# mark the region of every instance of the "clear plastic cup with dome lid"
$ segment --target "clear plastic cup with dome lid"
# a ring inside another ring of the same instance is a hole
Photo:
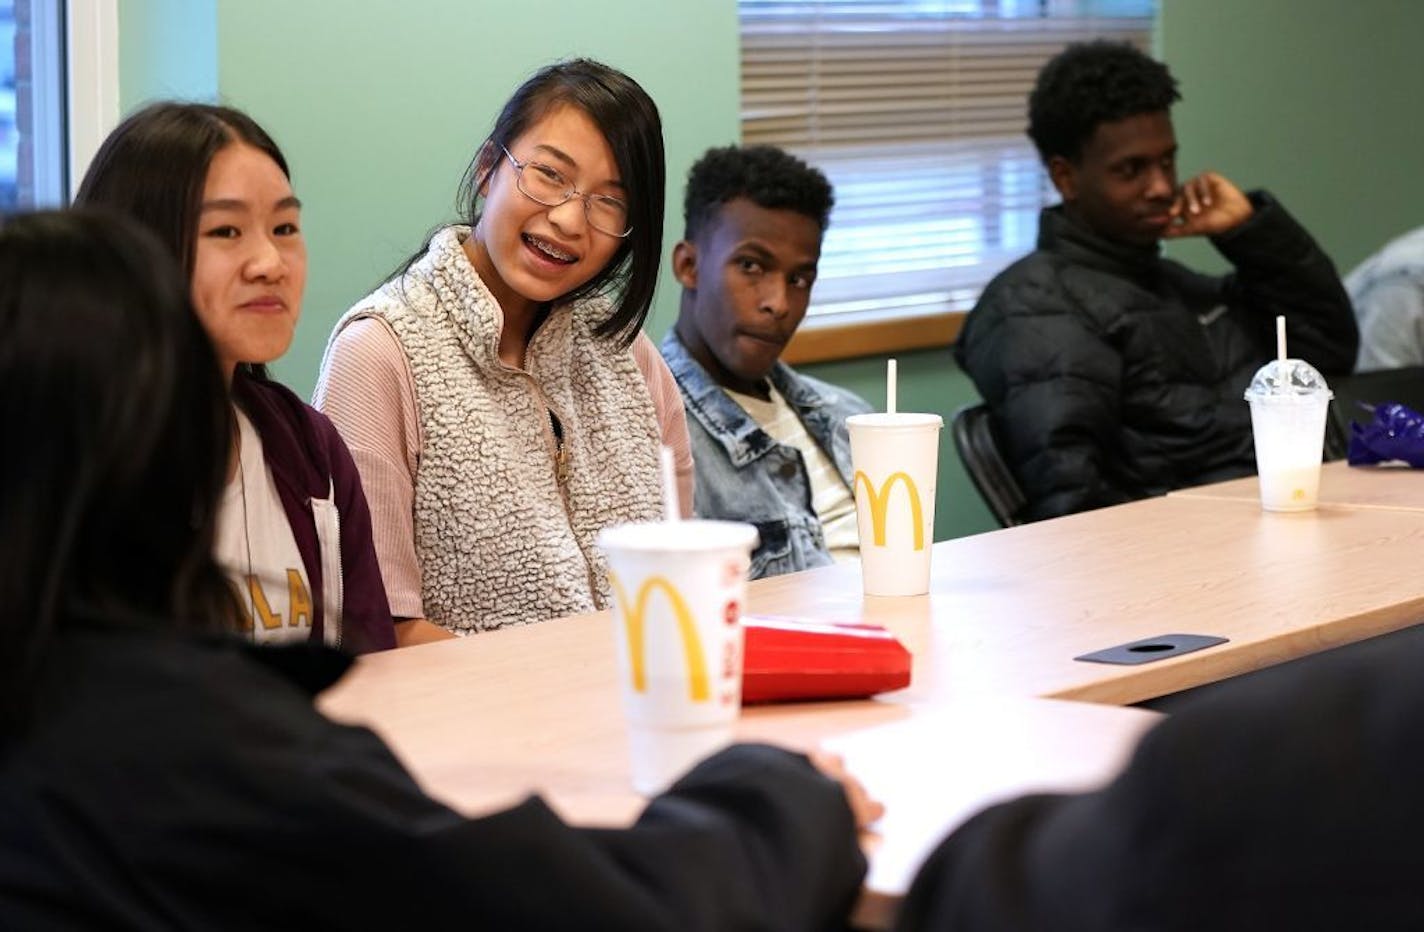
[[[1262,506],[1266,511],[1281,512],[1309,511],[1317,508],[1320,473],[1328,407],[1333,395],[1320,372],[1304,360],[1288,358],[1285,353],[1283,318],[1278,318],[1278,357],[1258,369],[1245,395],[1250,407]]]

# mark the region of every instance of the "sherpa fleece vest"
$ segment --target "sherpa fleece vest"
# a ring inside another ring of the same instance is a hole
[[[428,250],[404,276],[386,284],[343,316],[336,330],[361,317],[380,317],[393,328],[410,363],[423,439],[416,472],[413,503],[415,546],[422,570],[422,596],[427,617],[454,631],[470,632],[588,612],[609,604],[605,564],[593,541],[599,529],[622,522],[656,520],[662,515],[659,464],[660,433],[651,395],[630,351],[591,332],[611,312],[608,300],[592,298],[556,308],[534,334],[526,354],[526,372],[506,367],[497,356],[503,313],[461,248],[470,228],[456,226],[438,231]],[[556,466],[550,411],[563,426],[564,466]]]

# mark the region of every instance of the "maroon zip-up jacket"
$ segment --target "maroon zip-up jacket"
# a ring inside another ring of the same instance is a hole
[[[232,394],[256,429],[309,580],[313,601],[312,639],[357,654],[395,647],[394,627],[373,543],[370,513],[353,458],[331,422],[284,386],[239,370],[233,378]],[[328,500],[334,505],[339,525],[339,557],[336,579],[329,579],[323,569],[322,549],[315,509]],[[325,629],[329,595],[334,592],[340,608],[340,626],[328,636]]]

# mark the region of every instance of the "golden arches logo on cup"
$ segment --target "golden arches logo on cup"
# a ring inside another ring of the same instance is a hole
[[[913,549],[917,551],[924,549],[924,525],[922,503],[916,484],[907,473],[900,471],[891,474],[877,490],[868,475],[857,469],[854,478],[855,489],[858,494],[863,484],[867,502],[871,514],[874,546],[886,547],[886,526],[891,494],[898,483],[903,484],[909,505],[913,530]]]
[[[677,588],[663,576],[650,576],[641,583],[634,599],[630,601],[617,576],[610,571],[608,577],[617,605],[623,616],[624,632],[628,642],[628,651],[633,689],[637,692],[647,692],[647,680],[645,650],[646,636],[646,611],[653,593],[658,590],[664,595],[679,630],[689,682],[689,698],[694,702],[710,702],[711,692],[704,649],[689,606]]]

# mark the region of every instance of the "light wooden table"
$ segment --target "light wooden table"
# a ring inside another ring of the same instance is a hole
[[[568,822],[589,825],[626,825],[633,821],[645,802],[631,790],[626,736],[620,708],[610,619],[600,614],[364,657],[349,677],[321,698],[322,709],[335,718],[369,725],[383,736],[429,794],[470,815],[484,815],[538,792]],[[907,701],[903,691],[883,700],[746,707],[737,726],[739,739],[771,742],[805,751],[819,745],[835,750],[887,810],[868,846],[871,868],[852,920],[861,928],[887,928],[920,863],[946,833],[985,806],[1025,792],[1084,790],[1103,784],[1120,768],[1141,735],[1161,717],[1145,710],[1044,699],[1002,699],[929,705]]]
[[[1424,470],[1417,470],[1401,464],[1353,467],[1342,461],[1323,464],[1319,499],[1322,504],[1367,508],[1380,508],[1424,512]],[[1259,502],[1258,480],[1253,476],[1244,478],[1174,491],[1170,496]]]
[[[1424,617],[1424,584],[1409,570],[1424,552],[1424,517],[1414,511],[1328,507],[1301,514],[1263,514],[1256,501],[1165,497],[935,544],[931,595],[912,599],[863,597],[856,567],[833,567],[759,582],[752,587],[751,611],[878,623],[896,632],[917,657],[911,698],[939,701],[961,695],[1044,696],[1128,705],[1408,626]],[[1168,633],[1195,633],[1228,637],[1231,643],[1137,667],[1118,667],[1074,661],[1074,657],[1103,648]]]
[[[1082,787],[1107,778],[1154,716],[1141,710],[1113,707],[1189,688],[1407,626],[1424,616],[1424,584],[1409,570],[1424,550],[1424,515],[1411,510],[1333,506],[1290,516],[1263,513],[1255,500],[1172,496],[936,544],[931,595],[914,598],[864,598],[857,564],[843,565],[756,582],[748,588],[751,613],[880,623],[898,634],[916,658],[913,686],[872,701],[747,708],[739,724],[740,736],[804,747],[823,741],[841,749],[889,810],[858,919],[882,925],[930,843],[986,801],[1026,789]],[[330,715],[374,726],[430,792],[468,813],[486,812],[538,791],[574,823],[624,824],[635,816],[641,801],[630,792],[610,619],[601,613],[365,657],[350,677],[321,700]],[[1089,664],[1071,658],[1095,650],[1167,632],[1213,634],[1231,638],[1228,644],[1136,667]]]

